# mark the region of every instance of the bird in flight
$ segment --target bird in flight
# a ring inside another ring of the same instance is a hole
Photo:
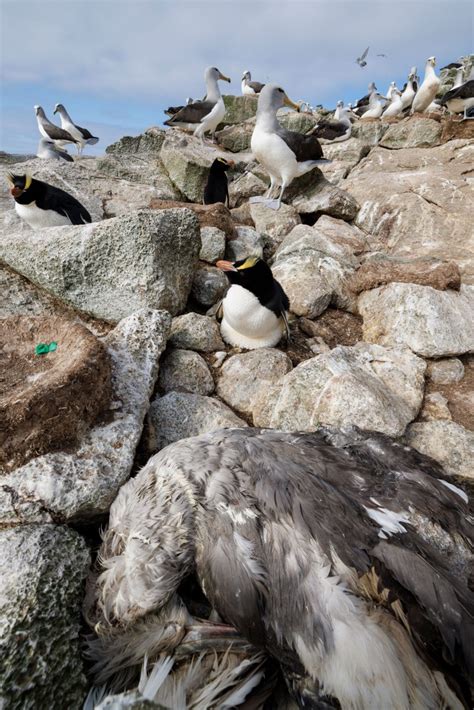
[[[380,54],[375,55],[378,57],[382,57],[386,58],[387,56],[388,55],[382,53]]]
[[[365,60],[369,50],[369,47],[367,47],[361,56],[356,59],[356,63],[360,64],[359,65],[359,66],[364,67],[368,64],[367,63]]]

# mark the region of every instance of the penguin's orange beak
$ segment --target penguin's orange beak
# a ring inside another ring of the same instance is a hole
[[[216,262],[215,266],[219,269],[225,272],[226,271],[232,271],[236,272],[238,271],[232,262],[223,260],[221,260]]]
[[[20,188],[16,186],[13,186],[10,191],[12,196],[15,198],[20,196],[22,194],[23,190]]]

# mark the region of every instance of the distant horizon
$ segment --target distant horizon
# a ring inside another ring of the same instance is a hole
[[[33,105],[42,105],[49,119],[60,124],[53,112],[55,103],[63,102],[75,122],[99,136],[99,144],[85,148],[85,155],[103,155],[107,146],[125,135],[139,135],[152,125],[163,126],[165,107],[184,103],[186,96],[201,97],[204,93],[203,73],[206,66],[215,65],[233,80],[222,87],[223,93],[239,95],[242,71],[250,69],[255,80],[280,82],[292,99],[332,108],[340,98],[347,103],[364,95],[371,80],[384,92],[392,80],[402,86],[411,67],[416,65],[422,78],[427,56],[437,56],[437,69],[472,52],[474,9],[468,0],[436,0],[431,3],[420,0],[290,0],[273,2],[177,0],[173,2],[142,0],[26,0],[20,6],[11,0],[0,0],[2,45],[1,64],[2,85],[0,150],[10,153],[36,154],[39,137]],[[360,68],[354,60],[369,46],[366,67]]]

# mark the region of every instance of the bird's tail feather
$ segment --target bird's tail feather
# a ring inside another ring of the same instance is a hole
[[[95,145],[99,140],[99,138],[97,137],[91,137],[93,138],[89,138],[86,142],[90,145]]]

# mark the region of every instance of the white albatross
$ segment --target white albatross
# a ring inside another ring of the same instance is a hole
[[[324,160],[321,145],[315,136],[289,131],[281,126],[276,117],[278,109],[287,106],[299,111],[299,106],[289,99],[284,90],[276,84],[266,84],[259,96],[258,102],[256,123],[251,140],[251,149],[256,159],[269,172],[271,181],[270,187],[265,198],[257,197],[250,198],[251,203],[263,201],[273,209],[279,209],[284,191],[294,178],[304,174],[316,166],[330,161]],[[268,200],[277,185],[281,185],[278,200]]]
[[[424,79],[415,96],[412,103],[411,113],[420,112],[425,112],[434,100],[440,84],[440,79],[436,74],[434,68],[436,64],[435,56],[428,58],[425,67],[425,74]]]
[[[59,113],[62,128],[71,134],[75,139],[78,152],[78,155],[82,155],[85,145],[94,145],[99,141],[98,137],[92,135],[89,130],[81,127],[74,123],[72,120],[63,104],[60,103],[55,105],[54,114]]]
[[[222,80],[230,83],[231,80],[220,72],[216,67],[210,67],[205,70],[206,96],[202,101],[195,101],[183,107],[175,113],[163,124],[172,127],[177,127],[193,131],[195,136],[199,137],[202,142],[204,142],[204,133],[211,132],[213,139],[217,127],[225,115],[225,106],[217,81]]]

